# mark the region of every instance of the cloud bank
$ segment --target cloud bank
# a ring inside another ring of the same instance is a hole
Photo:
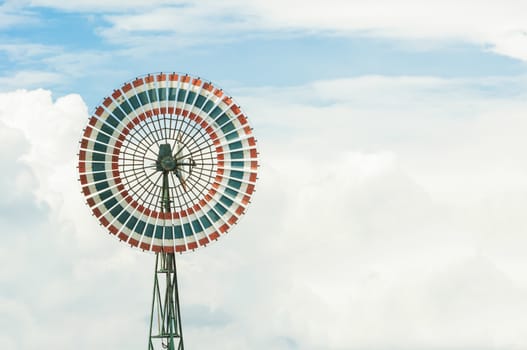
[[[522,209],[527,205],[527,164],[522,160],[527,126],[522,114],[526,107],[523,80],[449,80],[433,78],[371,77],[335,80],[282,88],[273,87],[232,91],[254,124],[262,157],[261,174],[253,204],[239,226],[213,245],[178,258],[185,341],[188,348],[251,349],[323,349],[522,348],[527,346],[527,280],[523,273],[526,230]],[[28,209],[1,217],[0,230],[4,242],[0,250],[0,265],[11,267],[0,271],[0,344],[3,349],[64,348],[141,348],[145,347],[154,256],[135,251],[108,237],[83,204],[75,170],[77,143],[88,115],[85,104],[77,94],[53,99],[49,90],[17,91],[0,94],[0,134],[6,142],[0,155],[6,170],[2,175],[3,207]],[[488,94],[495,89],[503,94]]]

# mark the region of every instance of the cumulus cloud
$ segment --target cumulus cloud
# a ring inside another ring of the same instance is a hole
[[[86,107],[78,95],[69,95],[53,101],[50,91],[38,90],[30,91],[21,90],[0,95],[0,133],[3,139],[1,156],[3,167],[1,182],[3,192],[0,227],[3,243],[0,249],[0,264],[5,267],[0,273],[0,312],[3,316],[0,341],[4,349],[30,349],[43,346],[49,348],[86,348],[101,347],[101,342],[92,334],[79,333],[78,329],[90,329],[102,335],[109,332],[112,324],[122,324],[125,328],[113,330],[122,337],[135,314],[125,311],[130,305],[122,304],[125,308],[117,318],[107,319],[107,307],[124,291],[120,288],[113,290],[111,281],[120,285],[121,274],[105,273],[120,270],[119,266],[133,264],[135,255],[127,256],[93,242],[99,238],[106,242],[104,235],[93,235],[99,228],[84,207],[76,179],[75,162],[79,135],[87,116]],[[127,286],[133,288],[134,275],[127,276],[133,282]]]
[[[272,272],[261,277],[264,282],[248,278],[255,287],[258,314],[277,322],[269,327],[268,334],[290,336],[301,349],[340,348],[417,348],[450,347],[479,348],[493,344],[511,348],[525,342],[522,312],[514,308],[525,301],[525,279],[519,271],[523,253],[517,247],[525,240],[517,233],[527,229],[517,213],[525,204],[527,168],[521,150],[525,148],[524,95],[499,87],[525,83],[489,79],[476,81],[412,78],[365,77],[333,81],[325,81],[287,89],[270,88],[236,92],[240,103],[248,109],[261,134],[262,162],[262,181],[253,211],[266,206],[267,227],[253,229],[262,234],[252,239],[259,250],[269,249],[264,260],[251,267],[259,273],[258,266],[267,265]],[[489,88],[501,90],[505,96],[487,93]],[[449,304],[451,314],[442,314],[444,302]],[[461,306],[470,301],[470,308],[479,308],[479,314]],[[261,290],[276,291],[276,299]],[[459,283],[465,278],[472,282]]]
[[[233,93],[250,117],[259,141],[262,168],[254,201],[238,227],[213,245],[178,258],[185,343],[189,348],[251,349],[468,348],[496,347],[510,349],[527,346],[526,318],[527,280],[523,274],[526,225],[521,210],[527,202],[526,166],[521,149],[525,149],[524,89],[504,88],[525,86],[524,79],[452,80],[422,77],[362,77],[281,88],[239,89]],[[28,203],[30,230],[7,230],[4,222],[0,222],[3,241],[0,264],[13,267],[0,272],[0,310],[6,327],[0,327],[0,344],[7,349],[32,349],[37,345],[61,349],[107,347],[143,348],[147,333],[153,256],[137,252],[106,236],[82,202],[74,169],[78,140],[88,114],[83,100],[75,94],[53,99],[49,90],[19,91],[0,94],[0,134],[7,140],[0,156],[10,173],[0,185]],[[7,182],[19,175],[23,191]],[[499,90],[502,94],[488,94],[489,89]],[[24,333],[24,342],[16,341]]]

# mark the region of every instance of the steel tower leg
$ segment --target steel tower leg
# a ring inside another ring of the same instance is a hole
[[[175,256],[173,253],[166,253],[162,252],[156,254],[156,262],[151,315],[150,322],[150,333],[148,345],[148,350],[160,349],[167,350],[184,350],[181,322]]]

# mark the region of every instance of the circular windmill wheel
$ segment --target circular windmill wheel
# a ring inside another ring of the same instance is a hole
[[[84,131],[79,152],[79,171],[82,190],[93,213],[104,227],[121,240],[146,251],[174,253],[195,249],[217,239],[234,225],[244,213],[254,191],[258,165],[256,143],[246,117],[232,99],[210,83],[188,75],[158,73],[137,78],[116,90],[97,107]]]

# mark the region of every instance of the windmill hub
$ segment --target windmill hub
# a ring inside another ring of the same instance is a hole
[[[172,171],[176,169],[176,162],[173,156],[167,156],[161,159],[161,166],[163,169],[164,170],[168,171]]]
[[[171,144],[160,144],[159,149],[157,163],[157,171],[175,171],[177,167],[177,163],[176,159],[172,154]]]

